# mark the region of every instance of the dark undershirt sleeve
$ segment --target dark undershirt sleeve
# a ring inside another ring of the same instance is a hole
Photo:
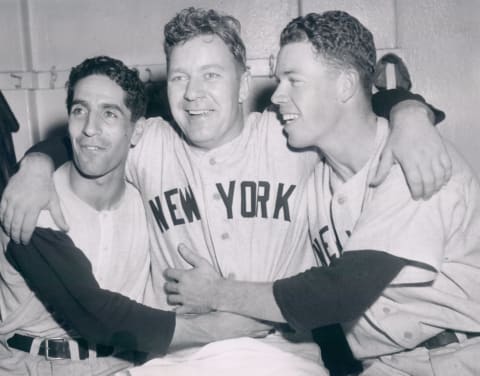
[[[7,248],[7,257],[13,265],[23,276],[42,301],[46,303],[82,336],[90,342],[119,347],[123,349],[162,354],[166,353],[175,329],[175,312],[157,310],[138,303],[120,294],[100,288],[92,272],[91,264],[84,254],[76,247],[68,236],[63,233],[49,229],[36,228],[29,245],[21,245],[10,242]]]
[[[69,137],[65,136],[66,137],[53,137],[44,141],[37,143],[27,150],[26,154],[36,152],[44,154],[49,156],[52,160],[56,169],[60,166],[68,161],[72,160],[72,149]]]
[[[445,119],[445,113],[426,102],[424,98],[420,95],[412,93],[411,91],[401,88],[395,88],[397,89],[383,90],[379,91],[372,96],[372,107],[377,116],[389,119],[391,109],[397,104],[406,100],[415,100],[427,105],[430,108],[434,115],[434,124],[437,124]]]
[[[366,250],[364,251],[345,252],[343,256],[333,261],[330,266],[312,268],[302,273],[292,277],[279,280],[274,283],[273,290],[276,302],[285,318],[292,327],[300,329],[312,329],[330,324],[350,321],[360,316],[378,297],[385,288],[406,264],[405,260],[383,252]]]

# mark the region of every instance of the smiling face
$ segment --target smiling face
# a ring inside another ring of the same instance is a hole
[[[242,71],[224,42],[216,35],[201,35],[176,46],[172,49],[168,63],[168,98],[173,117],[189,141],[195,146],[209,150],[222,145],[230,141],[240,134],[243,128],[243,116],[240,104],[246,97],[248,93],[248,73]]]
[[[126,160],[130,145],[135,143],[138,136],[135,130],[135,125],[131,120],[131,112],[124,103],[124,92],[121,87],[106,76],[100,75],[90,75],[80,80],[75,84],[71,109],[69,114],[68,127],[69,135],[72,143],[75,166],[82,175],[91,178],[99,178],[107,175],[123,177]]]
[[[301,148],[312,146],[320,146],[328,137],[333,138],[340,114],[340,106],[338,98],[339,82],[339,72],[326,64],[322,57],[316,54],[311,43],[306,41],[285,44],[279,52],[276,70],[278,85],[272,97],[272,102],[278,106],[290,146]]]

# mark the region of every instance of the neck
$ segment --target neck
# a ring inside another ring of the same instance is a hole
[[[374,151],[375,147],[375,140],[377,128],[376,120],[376,116],[372,111],[370,106],[363,106],[363,110],[359,111],[358,107],[353,111],[347,108],[341,114],[336,126],[331,134],[321,140],[317,146],[325,157],[328,163],[341,180],[345,181],[357,173],[366,163]]]
[[[122,197],[124,193],[126,186],[124,170],[117,171],[112,171],[112,173],[96,178],[86,177],[80,173],[73,163],[70,165],[69,177],[70,185],[72,190],[79,198],[97,211],[114,209]]]

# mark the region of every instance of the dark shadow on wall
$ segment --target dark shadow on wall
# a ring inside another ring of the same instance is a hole
[[[10,176],[14,173],[16,165],[16,159],[12,136],[12,132],[17,132],[19,128],[19,125],[17,120],[1,91],[0,92],[0,198]]]

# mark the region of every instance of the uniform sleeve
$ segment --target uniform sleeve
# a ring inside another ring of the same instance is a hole
[[[341,257],[335,260],[327,267],[315,267],[295,276],[279,280],[274,283],[273,290],[276,302],[288,323],[293,327],[299,329],[312,329],[322,326],[350,321],[359,317],[380,295],[385,288],[395,277],[405,265],[405,260],[383,252],[364,250],[366,251],[347,252]]]
[[[157,310],[138,303],[120,294],[100,288],[92,272],[91,265],[83,253],[73,243],[70,238],[63,233],[49,229],[37,228],[29,245],[20,245],[10,242],[7,248],[7,256],[42,300],[47,303],[71,325],[81,336],[94,343],[120,347],[126,350],[133,350],[162,354],[166,352],[171,341],[175,326],[175,312]]]
[[[354,251],[360,249],[371,249],[385,252],[409,261],[407,265],[395,279],[394,284],[402,284],[429,283],[435,279],[444,261],[447,242],[455,236],[462,233],[463,220],[468,204],[464,190],[464,185],[458,175],[454,175],[447,185],[429,199],[416,201],[412,199],[400,167],[396,165],[392,169],[385,182],[370,192],[370,199],[365,203],[360,216],[350,237],[344,246],[344,251]]]
[[[435,119],[434,124],[437,124],[445,119],[445,113],[426,102],[424,98],[420,95],[412,93],[408,90],[401,88],[395,88],[397,89],[383,90],[379,91],[372,96],[372,106],[375,113],[380,117],[389,119],[391,109],[397,104],[406,100],[415,100],[427,105],[433,112]]]
[[[54,137],[38,143],[34,145],[29,149],[27,150],[26,154],[36,152],[48,155],[53,161],[56,169],[66,162],[72,160],[72,149],[69,137],[65,136],[66,137]]]

